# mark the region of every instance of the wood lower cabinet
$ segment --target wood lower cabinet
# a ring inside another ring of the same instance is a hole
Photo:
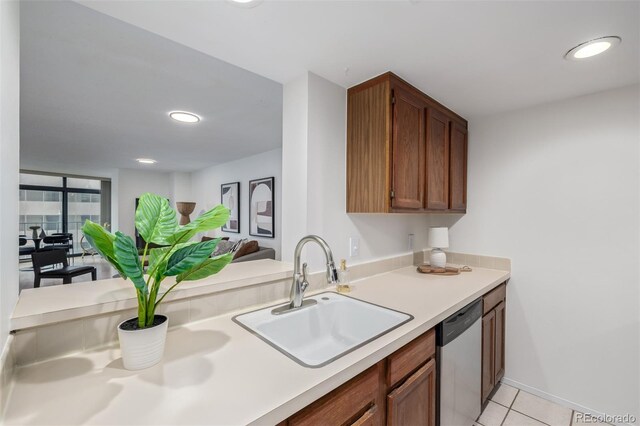
[[[287,424],[291,426],[318,425],[345,425],[349,424],[374,425],[380,425],[384,423],[385,402],[380,391],[380,383],[384,381],[384,362],[380,362],[299,412],[287,420]]]
[[[505,355],[506,285],[502,284],[487,294],[483,298],[482,339],[482,402],[484,403],[504,375],[505,367]]]
[[[495,353],[495,311],[491,311],[482,317],[482,401],[485,401],[495,386],[495,371],[494,367]]]
[[[436,411],[436,390],[435,330],[431,329],[375,365],[300,411],[279,425],[358,425],[362,426],[385,425],[416,425],[435,426]]]
[[[466,212],[467,121],[457,114],[393,74],[389,72],[349,89],[347,103],[347,213],[377,213],[447,211]]]
[[[495,315],[495,345],[494,368],[494,383],[497,384],[504,375],[505,367],[505,312],[505,302],[503,301],[494,309]]]
[[[431,360],[408,378],[405,382],[390,393],[387,397],[387,425],[391,426],[395,425],[399,426],[404,425],[422,425],[435,426],[436,394],[436,363],[435,358]]]

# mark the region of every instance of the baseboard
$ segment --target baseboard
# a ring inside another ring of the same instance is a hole
[[[579,412],[593,414],[591,415],[606,417],[606,414],[597,410],[587,407],[543,391],[514,380],[504,377],[502,377],[501,382],[532,394],[544,399],[558,404],[572,409]],[[632,426],[636,423],[615,423],[616,425],[623,426]]]

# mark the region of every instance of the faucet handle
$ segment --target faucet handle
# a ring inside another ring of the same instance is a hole
[[[302,281],[301,290],[304,292],[308,286],[309,284],[307,280],[308,272],[308,264],[305,262],[302,267]]]
[[[333,261],[331,261],[327,263],[327,282],[331,284],[337,284],[338,282],[338,273],[335,267],[335,265]]]

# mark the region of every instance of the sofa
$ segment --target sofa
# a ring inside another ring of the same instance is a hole
[[[275,259],[275,250],[272,248],[259,246],[259,243],[255,240],[250,241],[246,239],[235,241],[231,240],[227,237],[223,237],[216,250],[212,255],[220,255],[233,250],[235,253],[232,263],[236,263],[264,259]],[[200,241],[205,241],[213,239],[213,238],[204,236]]]
[[[255,260],[268,259],[275,259],[275,250],[272,248],[259,246],[259,250],[252,253],[249,253],[239,257],[234,257],[232,263],[235,263]]]

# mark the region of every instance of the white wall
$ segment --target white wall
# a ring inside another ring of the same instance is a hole
[[[282,221],[285,225],[282,229],[282,260],[291,260],[296,242],[307,232],[307,148],[308,126],[308,73],[283,86],[283,114],[282,171]]]
[[[426,248],[427,227],[442,223],[451,225],[460,215],[392,214],[346,214],[346,90],[312,73],[284,86],[283,175],[285,179],[285,189],[283,209],[292,216],[291,220],[285,219],[285,231],[297,220],[295,232],[285,233],[286,239],[283,243],[283,260],[292,260],[294,246],[300,238],[309,233],[318,234],[328,242],[332,249],[336,261],[342,258],[347,258],[349,265],[410,252],[407,235],[414,234],[414,249],[419,250]],[[311,248],[307,257],[312,270],[324,269],[324,258],[318,248]],[[360,239],[360,255],[353,258],[349,258],[349,239],[352,235]],[[298,183],[307,180],[306,188],[299,188]],[[301,109],[306,112],[306,117],[301,113]]]
[[[280,256],[282,228],[282,216],[281,212],[282,198],[282,149],[274,150],[226,163],[217,165],[195,172],[191,173],[191,189],[192,201],[197,202],[194,217],[221,203],[221,184],[240,181],[240,233],[231,233],[217,230],[211,235],[222,235],[234,240],[242,238],[247,238],[251,240],[257,240],[261,246],[275,248],[278,260]],[[249,181],[256,179],[274,176],[275,220],[275,238],[268,238],[249,236]]]
[[[127,169],[120,169],[118,175],[118,230],[133,237],[135,234],[135,199],[140,197],[144,192],[151,192],[155,194],[169,198],[172,206],[175,207],[175,201],[172,194],[173,188],[173,184],[170,173]]]
[[[192,201],[192,189],[191,174],[186,172],[174,172],[170,174],[171,190],[173,197],[173,202],[188,202]],[[198,213],[195,210],[194,213]]]
[[[16,240],[18,233],[18,199],[17,194],[19,182],[19,109],[20,102],[19,41],[19,1],[1,1],[0,6],[0,201],[0,284],[0,352],[4,346],[9,333],[9,320],[18,296],[18,254]]]
[[[640,384],[639,235],[639,170],[640,118],[638,86],[632,86],[505,114],[470,120],[468,186],[468,212],[451,230],[451,250],[509,257],[513,263],[513,277],[508,285],[506,378],[561,399],[602,413],[613,414],[631,413],[640,419]]]

